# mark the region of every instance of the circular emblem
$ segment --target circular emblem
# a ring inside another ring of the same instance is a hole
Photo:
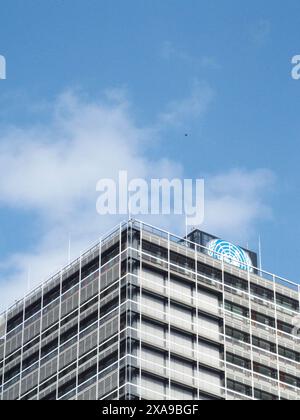
[[[208,248],[208,255],[216,259],[220,260],[224,259],[224,262],[235,266],[242,270],[249,271],[253,272],[252,261],[249,255],[240,247],[228,242],[218,239],[209,242],[207,246]]]

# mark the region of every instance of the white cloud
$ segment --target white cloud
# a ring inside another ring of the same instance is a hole
[[[1,310],[26,291],[29,269],[31,288],[67,262],[69,235],[72,240],[72,257],[76,257],[102,234],[124,217],[101,217],[97,215],[95,207],[97,195],[94,187],[99,178],[116,177],[119,169],[127,169],[130,177],[156,178],[161,177],[183,177],[184,169],[179,163],[163,158],[159,161],[152,161],[147,155],[148,144],[155,138],[158,142],[160,134],[156,125],[148,127],[139,127],[133,117],[129,102],[124,92],[110,91],[104,100],[96,102],[82,99],[79,95],[67,93],[59,97],[52,107],[52,116],[47,123],[33,124],[29,127],[10,127],[0,133],[0,205],[34,212],[42,228],[42,234],[33,252],[19,252],[0,262],[2,277],[0,284]],[[248,234],[260,217],[268,215],[268,209],[265,203],[264,194],[272,178],[271,173],[258,171],[250,172],[243,171],[217,176],[207,176],[206,226],[215,233],[227,234],[233,229],[238,232]],[[211,92],[196,86],[191,96],[170,106],[166,122],[170,123],[192,117],[197,118],[205,111],[211,99]],[[184,232],[184,221],[177,217],[148,217],[148,221],[178,232]]]
[[[271,34],[272,26],[270,21],[264,18],[260,19],[256,22],[250,27],[250,37],[253,43],[259,47],[261,47],[265,46],[268,42],[270,38]]]
[[[217,233],[218,235],[241,243],[248,239],[252,238],[255,231],[255,223],[272,217],[272,210],[267,204],[267,193],[271,191],[275,181],[275,176],[271,171],[262,169],[252,171],[240,170],[235,169],[227,173],[209,177],[207,182],[205,218],[205,222],[203,228]]]
[[[169,41],[165,41],[162,45],[160,53],[161,53],[161,57],[165,60],[169,61],[173,60],[177,60],[190,65],[194,68],[200,68],[219,69],[219,65],[215,57],[207,55],[198,56],[190,54],[187,50],[181,49],[177,47]]]
[[[166,109],[160,116],[160,121],[163,126],[180,126],[184,122],[199,119],[204,116],[212,102],[214,98],[215,94],[212,88],[208,85],[195,80],[192,90],[185,98],[178,101],[173,101],[168,104]]]

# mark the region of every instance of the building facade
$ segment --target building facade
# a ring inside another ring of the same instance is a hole
[[[254,267],[237,264],[233,257],[228,258],[197,239],[201,232],[195,230],[186,240],[136,220],[129,220],[110,232],[79,258],[2,314],[0,321],[0,394],[2,400],[146,399],[163,400],[300,400],[300,341],[294,326],[296,318],[299,314],[300,286]]]

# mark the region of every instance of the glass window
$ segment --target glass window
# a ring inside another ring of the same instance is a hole
[[[248,396],[252,396],[252,391],[251,387],[231,380],[227,380],[227,387],[232,390],[238,393],[243,394]]]
[[[144,294],[143,293],[142,300],[142,305],[144,305],[148,307],[149,310],[150,308],[152,312],[155,313],[155,311],[159,312],[160,314],[165,312],[165,307],[164,300],[156,297]],[[138,296],[138,301],[139,299],[139,294]]]
[[[137,356],[144,360],[142,361],[143,367],[145,369],[149,368],[152,371],[158,374],[162,374],[164,373],[165,361],[165,356],[163,352],[162,352],[147,348],[142,348],[142,352],[138,347],[137,352]]]
[[[197,297],[199,306],[201,307],[201,303],[202,304],[208,305],[208,308],[211,310],[216,310],[219,306],[219,300],[218,296],[214,294],[202,289],[198,289],[198,293]]]
[[[165,337],[164,327],[160,325],[152,323],[152,322],[143,321],[141,331],[148,335],[149,335],[149,339],[158,338],[162,341]]]
[[[189,390],[176,385],[172,385],[171,390],[171,397],[172,399],[185,400],[192,400],[194,399],[193,390]]]
[[[170,281],[171,294],[176,296],[180,299],[187,299],[191,302],[192,294],[192,289],[191,285],[181,280],[176,280],[178,279],[171,278]]]
[[[226,358],[229,363],[239,366],[246,369],[251,369],[251,362],[248,360],[238,356],[228,353]]]
[[[218,339],[220,330],[219,321],[215,319],[199,314],[198,317],[197,323],[198,327],[198,331],[200,335],[203,334],[203,336],[207,337],[208,336],[214,339]]]
[[[200,368],[198,372],[199,386],[200,388],[204,389],[209,392],[211,389],[211,392],[219,392],[222,385],[221,377],[220,374],[209,370],[208,369]]]
[[[186,322],[191,329],[192,325],[192,310],[179,305],[171,304],[170,310],[171,320],[177,324],[181,324],[185,325]]]
[[[151,392],[153,392],[153,394],[157,399],[161,399],[165,394],[165,384],[163,380],[161,380],[148,376],[143,375],[142,379],[141,384],[142,387]]]
[[[171,332],[170,338],[171,350],[172,350],[179,353],[192,355],[193,349],[193,340],[192,336],[173,330]]]
[[[194,371],[192,363],[186,361],[178,358],[171,358],[170,362],[170,366],[171,370],[173,370],[182,374],[183,374],[183,377],[186,376],[185,380],[188,381],[190,381]]]
[[[145,268],[143,268],[141,272],[140,270],[139,272],[143,280],[148,280],[152,283],[151,284],[164,286],[164,276],[163,274],[156,271]]]
[[[198,346],[198,357],[199,361],[207,362],[215,364],[218,364],[220,360],[220,349],[212,344],[204,341],[199,341]]]
[[[267,376],[271,378],[277,379],[277,372],[276,370],[263,365],[257,364],[259,363],[254,363],[253,368],[255,372],[257,372],[262,375]]]

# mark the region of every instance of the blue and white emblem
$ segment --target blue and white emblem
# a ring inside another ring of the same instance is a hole
[[[230,264],[243,270],[253,272],[253,267],[252,269],[253,264],[251,259],[249,255],[242,248],[231,243],[220,239],[216,239],[209,242],[207,246],[208,248],[208,255],[216,259],[220,260],[224,259],[224,262]]]

